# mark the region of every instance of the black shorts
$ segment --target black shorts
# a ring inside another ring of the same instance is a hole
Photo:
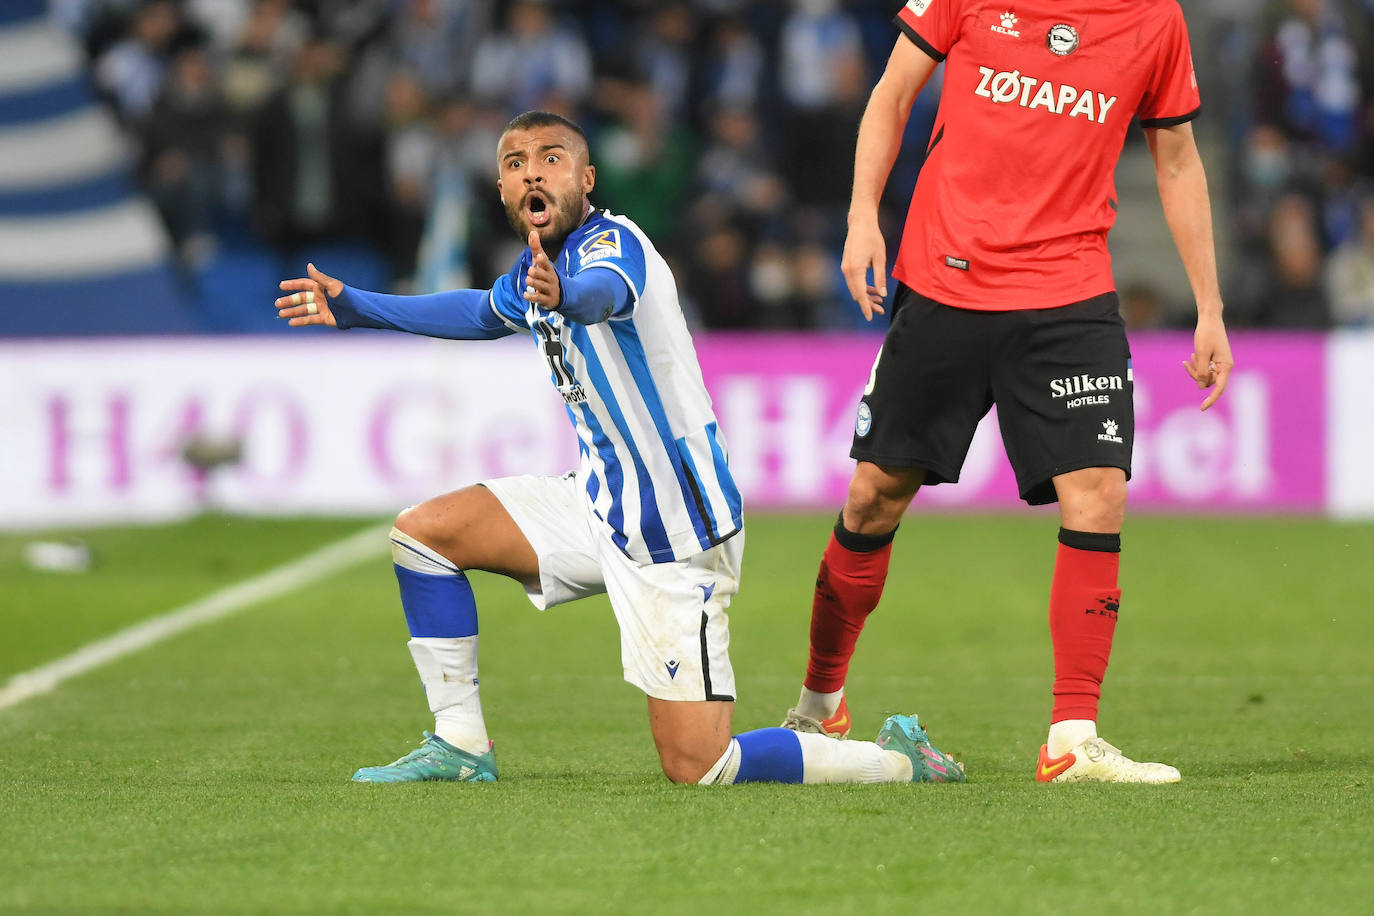
[[[942,305],[899,284],[891,324],[860,404],[851,457],[884,467],[925,469],[927,485],[957,481],[979,421],[995,403],[1003,442],[1023,500],[1034,506],[1056,502],[1053,476],[1090,467],[1117,467],[1130,474],[1134,427],[1130,352],[1115,292],[1061,307],[998,312],[963,309]]]

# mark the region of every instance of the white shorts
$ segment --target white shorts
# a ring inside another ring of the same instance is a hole
[[[482,482],[500,501],[533,548],[539,560],[539,585],[525,587],[530,601],[540,610],[595,594],[607,593],[619,625],[624,678],[651,697],[675,701],[734,700],[736,688],[729,656],[728,607],[737,590],[745,536],[742,530],[726,541],[688,559],[641,566],[621,552],[604,533],[585,496],[583,481],[575,471],[561,477],[520,476],[494,479]]]

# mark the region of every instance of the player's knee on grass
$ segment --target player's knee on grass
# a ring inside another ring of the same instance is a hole
[[[706,742],[669,748],[659,746],[660,763],[664,774],[671,782],[685,784],[697,784],[717,762],[729,747],[729,736],[717,747],[714,742]]]
[[[675,783],[697,783],[718,762],[729,746],[732,738],[730,730],[733,703],[717,701],[671,701],[649,698],[648,706],[651,731],[665,776]]]

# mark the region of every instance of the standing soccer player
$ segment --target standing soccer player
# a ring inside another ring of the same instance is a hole
[[[1061,521],[1049,613],[1055,670],[1051,723],[1035,774],[1040,781],[1175,782],[1181,777],[1172,766],[1132,761],[1097,735],[1098,703],[1120,605],[1118,562],[1134,432],[1130,353],[1114,287],[1106,237],[1118,210],[1112,176],[1131,118],[1139,116],[1154,158],[1163,209],[1199,308],[1193,354],[1184,367],[1200,388],[1216,387],[1202,403],[1204,411],[1219,399],[1234,365],[1222,319],[1206,179],[1190,126],[1200,106],[1184,18],[1176,0],[1023,0],[995,6],[978,0],[910,0],[894,20],[902,33],[861,120],[843,269],[851,294],[869,320],[887,296],[886,251],[876,212],[913,101],[939,62],[947,62],[941,100],[926,162],[919,176],[893,272],[899,282],[888,332],[860,404],[851,454],[858,461],[843,510],[820,565],[813,605],[809,664],[801,695],[784,726],[843,737],[850,721],[842,689],[859,633],[881,595],[897,524],[920,486],[956,481],[977,425],[993,404],[1022,498],[1031,506],[1059,501]]]
[[[357,770],[359,782],[495,781],[498,771],[478,696],[476,604],[465,570],[485,570],[516,579],[539,610],[594,594],[607,593],[620,628],[624,678],[647,694],[651,729],[665,774],[676,783],[961,781],[962,768],[931,746],[914,716],[891,716],[874,742],[841,743],[776,727],[730,736],[735,684],[728,652],[727,608],[737,588],[744,538],[741,502],[667,264],[632,221],[593,208],[587,198],[596,177],[581,128],[556,114],[530,111],[510,121],[498,142],[498,188],[512,226],[529,244],[513,268],[489,290],[460,290],[425,296],[391,296],[355,290],[309,266],[309,277],[284,281],[276,308],[293,325],[385,328],[444,338],[491,339],[529,333],[579,437],[580,468],[562,477],[524,476],[491,480],[429,500],[400,514],[392,532],[393,558],[411,651],[437,724],[417,749],[390,764]]]

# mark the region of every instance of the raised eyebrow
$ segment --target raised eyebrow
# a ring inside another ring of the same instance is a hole
[[[561,144],[548,144],[540,147],[538,152],[543,153],[555,150],[562,150],[566,152],[566,148]],[[524,151],[516,150],[506,153],[502,158],[503,162],[513,157],[524,158]]]

